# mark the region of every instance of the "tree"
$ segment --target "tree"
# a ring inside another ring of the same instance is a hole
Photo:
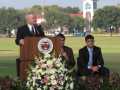
[[[6,8],[4,7],[0,9],[0,19],[1,17],[0,24],[0,32],[2,33],[6,33],[11,31],[9,30],[15,29],[20,25],[24,23],[24,20],[23,15],[20,11],[13,8]]]
[[[97,28],[106,29],[112,26],[116,28],[114,29],[117,30],[117,29],[120,25],[120,8],[113,6],[107,6],[101,9],[99,9],[95,12],[93,20],[93,24],[94,28]]]
[[[76,13],[80,12],[80,9],[77,7],[72,7],[74,8],[70,7],[65,7],[67,8],[62,8],[62,10],[66,13]]]
[[[6,33],[6,32],[11,30],[14,29],[15,29],[19,26],[23,25],[25,22],[25,20],[24,15],[29,12],[33,12],[39,14],[41,14],[43,11],[43,9],[45,14],[44,17],[46,20],[46,21],[45,25],[44,25],[46,29],[45,30],[51,29],[59,27],[67,26],[68,28],[72,28],[76,26],[74,25],[79,26],[80,24],[80,22],[76,21],[78,20],[69,16],[70,13],[76,13],[80,11],[79,8],[73,7],[74,8],[69,7],[63,8],[56,5],[49,6],[45,6],[44,9],[40,6],[38,5],[36,5],[30,8],[27,8],[20,10],[15,9],[10,7],[11,8],[4,8],[6,7],[0,8],[0,19],[1,17],[0,24],[0,32],[2,33]]]
[[[78,32],[83,32],[83,30],[85,23],[84,25],[85,21],[82,17],[72,17],[72,22],[70,26],[72,26],[69,28],[73,29],[71,31],[75,30],[74,29],[74,28],[78,30]]]
[[[55,5],[51,6],[49,6],[45,7],[44,11],[45,9],[45,17],[47,22],[46,26],[47,24],[47,28],[51,28],[66,26],[69,28],[70,32],[74,31],[73,30],[73,28],[78,27],[76,28],[82,29],[84,25],[84,19],[81,17],[70,17],[69,14],[71,13],[75,13],[81,11],[77,8],[70,8],[72,7],[62,8]]]

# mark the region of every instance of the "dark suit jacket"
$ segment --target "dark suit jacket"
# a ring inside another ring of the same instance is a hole
[[[86,46],[84,47],[83,48],[79,50],[79,56],[77,60],[78,72],[82,72],[82,70],[84,70],[88,68],[89,57],[89,53],[87,47]],[[103,56],[102,55],[101,48],[94,46],[93,49],[93,66],[101,65],[102,68],[104,64]]]
[[[36,31],[37,31],[36,35],[33,35],[32,32],[31,33],[27,25],[25,25],[23,26],[18,28],[17,33],[16,40],[15,41],[18,46],[19,44],[20,39],[24,39],[26,37],[30,37],[34,36],[39,37],[44,37],[45,36],[43,30],[41,26],[35,26]]]
[[[70,47],[64,46],[63,48],[65,52],[66,52],[69,59],[67,60],[66,61],[66,66],[65,67],[69,69],[73,68],[75,64],[75,62],[74,58],[73,51]]]

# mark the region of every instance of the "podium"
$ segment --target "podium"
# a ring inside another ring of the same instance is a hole
[[[24,40],[24,45],[21,45],[20,48],[20,79],[22,80],[26,80],[27,78],[28,65],[29,66],[31,63],[33,59],[34,61],[35,56],[37,56],[41,53],[40,52],[38,49],[38,44],[39,40],[43,39],[40,37],[26,37]],[[55,55],[57,58],[60,52],[60,46],[59,39],[54,37],[45,37],[48,38],[52,41],[53,45],[53,50],[55,53]]]

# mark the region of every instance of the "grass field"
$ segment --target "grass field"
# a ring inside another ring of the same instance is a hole
[[[15,61],[18,56],[19,58],[19,47],[15,45],[14,38],[0,38],[0,76],[4,76],[9,75],[13,77],[16,76],[16,63]],[[112,70],[112,71],[116,71],[120,73],[120,40],[119,42],[120,38],[120,37],[95,37],[96,41],[96,45],[100,46],[102,49],[103,54],[106,66]],[[75,54],[75,58],[77,57],[79,48],[83,47],[85,45],[84,40],[84,38],[78,37],[67,37],[66,41],[66,45],[72,48],[73,48],[74,54]]]

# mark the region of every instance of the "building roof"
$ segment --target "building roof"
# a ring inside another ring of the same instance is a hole
[[[69,16],[74,17],[80,17],[78,16],[83,17],[83,12],[78,12],[80,13],[73,13],[69,14]]]

